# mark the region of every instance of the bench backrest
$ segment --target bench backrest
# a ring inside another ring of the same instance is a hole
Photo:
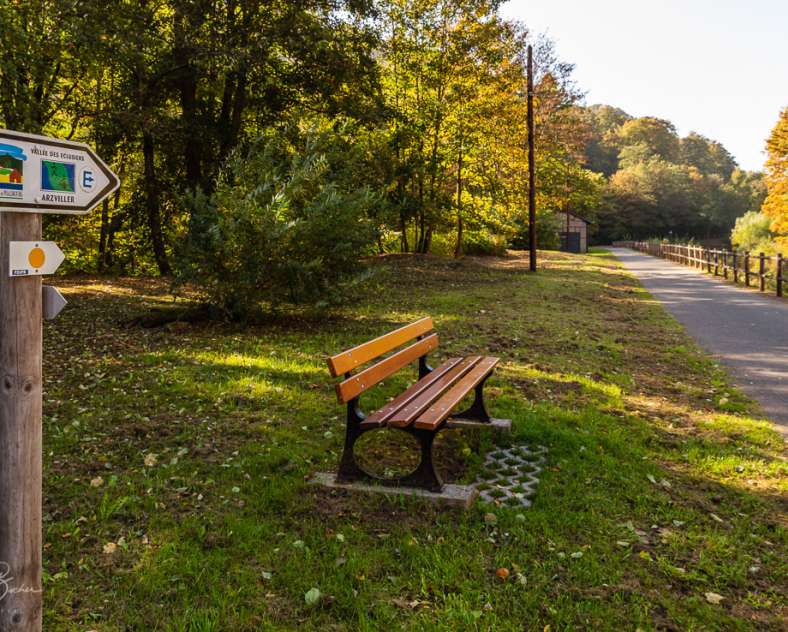
[[[327,361],[331,375],[335,377],[345,374],[416,338],[421,338],[416,342],[353,375],[336,385],[337,396],[340,402],[348,402],[408,364],[432,351],[438,347],[438,334],[432,333],[433,323],[429,316],[415,322],[331,357]]]

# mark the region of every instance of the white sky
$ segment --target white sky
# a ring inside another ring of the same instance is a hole
[[[523,20],[532,31],[545,33],[555,41],[560,59],[576,64],[575,79],[587,95],[587,104],[603,103],[619,107],[634,116],[656,116],[673,121],[682,136],[693,130],[724,144],[744,169],[761,169],[765,159],[764,144],[783,107],[788,106],[788,0],[663,0],[655,3],[644,0],[511,0],[503,6],[503,15]]]

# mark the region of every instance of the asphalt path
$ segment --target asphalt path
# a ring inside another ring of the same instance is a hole
[[[707,274],[703,271],[623,248],[610,248],[611,252],[637,277],[654,298],[660,301],[698,343],[730,369],[735,381],[750,397],[759,402],[765,415],[772,420],[784,437],[788,437],[788,300],[746,289]]]

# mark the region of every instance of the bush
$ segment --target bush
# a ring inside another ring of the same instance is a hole
[[[191,213],[188,233],[180,247],[178,284],[194,283],[205,292],[209,303],[233,319],[246,319],[265,306],[274,307],[283,303],[323,306],[340,298],[364,271],[358,260],[374,242],[375,232],[368,218],[377,198],[367,189],[344,185],[342,176],[353,157],[352,152],[334,132],[309,132],[304,136],[290,129],[269,132],[244,152],[239,152],[230,159],[211,197],[197,191],[187,200]]]
[[[731,234],[731,241],[734,247],[747,251],[754,252],[764,250],[771,250],[771,245],[775,236],[770,229],[771,219],[761,212],[749,211],[737,219]]]
[[[485,231],[467,231],[463,238],[463,254],[473,256],[502,256],[506,254],[506,250],[508,245],[505,237],[498,235],[494,235]]]

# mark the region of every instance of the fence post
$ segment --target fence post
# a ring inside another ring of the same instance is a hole
[[[749,261],[750,255],[749,251],[745,251],[744,258],[744,264],[745,286],[749,288],[750,282],[750,278]]]
[[[722,251],[723,257],[723,276],[727,281],[728,277],[728,251],[724,250]]]
[[[733,277],[734,283],[738,283],[738,255],[736,251],[732,251],[733,263]]]
[[[778,253],[777,258],[777,264],[776,279],[777,287],[776,292],[778,297],[782,297],[783,293],[782,289],[783,275],[782,271],[783,265],[783,255]]]
[[[719,252],[715,250],[714,253],[714,270],[713,272],[715,276],[718,276],[719,270]]]
[[[759,289],[762,293],[765,289],[765,257],[763,252],[759,252]]]

